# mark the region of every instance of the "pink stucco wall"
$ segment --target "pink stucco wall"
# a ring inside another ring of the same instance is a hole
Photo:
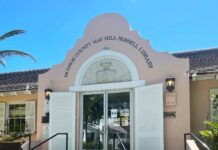
[[[200,130],[204,130],[206,127],[203,123],[204,121],[209,119],[210,113],[210,89],[218,88],[218,81],[213,79],[214,80],[210,79],[211,80],[205,80],[191,81],[190,86],[190,90],[192,94],[191,93],[190,99],[191,113],[191,132],[198,134]]]
[[[119,52],[128,57],[136,66],[140,80],[145,80],[146,85],[149,85],[157,83],[163,83],[165,86],[165,79],[170,75],[176,78],[176,83],[175,92],[177,95],[177,106],[165,106],[164,111],[176,111],[176,118],[164,118],[164,130],[165,150],[183,150],[183,134],[190,131],[190,116],[189,93],[189,77],[184,74],[189,70],[189,64],[188,59],[179,59],[174,57],[170,54],[165,52],[158,52],[152,49],[148,40],[146,40],[139,36],[138,32],[130,30],[130,27],[128,23],[122,16],[115,14],[104,14],[97,17],[90,21],[86,29],[82,38],[78,40],[74,48],[69,51],[65,60],[61,63],[52,67],[48,72],[39,76],[38,104],[37,125],[37,135],[38,139],[42,138],[42,125],[40,120],[43,114],[44,89],[48,87],[52,88],[56,92],[68,91],[70,86],[74,86],[77,73],[81,66],[88,58],[105,49],[106,46],[108,50]],[[70,68],[68,76],[64,78],[66,69],[71,59],[82,46],[87,46],[87,49],[80,53]],[[136,48],[132,45],[117,40],[119,36],[125,37],[133,41],[138,44],[138,48]],[[149,65],[138,49],[142,47],[146,52],[151,62],[153,67],[149,68]],[[116,40],[104,40],[94,45],[92,41],[101,37],[105,38],[105,36],[109,36],[116,37]],[[87,45],[90,41],[92,43]]]

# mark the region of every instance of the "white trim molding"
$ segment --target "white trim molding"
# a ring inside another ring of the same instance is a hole
[[[87,60],[83,63],[78,72],[76,76],[75,82],[75,86],[78,86],[82,84],[82,80],[84,76],[85,73],[90,66],[97,61],[104,58],[112,58],[116,59],[120,61],[124,64],[126,65],[130,72],[131,73],[132,81],[138,81],[139,79],[138,71],[137,71],[136,67],[132,61],[126,56],[125,55],[118,52],[113,51],[109,50],[105,50],[100,52],[92,56]]]
[[[70,92],[83,92],[88,91],[86,92],[95,91],[112,90],[123,89],[127,89],[143,86],[145,85],[145,81],[143,80],[139,80],[137,81],[121,82],[111,83],[99,84],[91,85],[71,86],[69,89]]]
[[[205,74],[201,75],[195,74],[196,75],[192,75],[192,81],[205,80],[218,80],[218,74]]]

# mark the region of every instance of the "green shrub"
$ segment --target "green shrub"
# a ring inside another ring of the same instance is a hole
[[[208,145],[211,149],[212,150],[218,150],[218,116],[216,116],[216,120],[214,121],[205,121],[204,124],[206,125],[208,129],[206,130],[200,131],[200,135],[205,139]]]

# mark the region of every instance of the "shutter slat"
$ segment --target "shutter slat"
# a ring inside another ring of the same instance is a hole
[[[27,125],[26,126],[26,132],[34,133],[35,131],[35,116],[36,112],[35,101],[28,101],[24,103],[26,104],[25,114],[25,120]]]
[[[6,104],[4,103],[0,103],[0,132],[4,132],[5,128],[5,108]]]
[[[145,86],[136,88],[135,91],[135,122],[136,150],[148,149],[149,150],[162,150],[164,149],[163,142],[163,93],[162,84],[157,84],[155,85]]]

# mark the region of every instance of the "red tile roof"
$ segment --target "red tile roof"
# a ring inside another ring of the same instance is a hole
[[[37,89],[38,87],[38,75],[44,73],[48,71],[50,69],[36,69],[38,70],[34,70],[24,71],[16,72],[4,73],[0,74],[0,92],[15,91],[26,90],[27,86],[29,90],[33,89]]]
[[[192,74],[195,73],[199,74],[212,73],[218,73],[218,48],[212,48],[210,49],[206,49],[194,51],[181,52],[177,53],[173,53],[174,56],[180,58],[189,58],[190,68],[189,72]]]

